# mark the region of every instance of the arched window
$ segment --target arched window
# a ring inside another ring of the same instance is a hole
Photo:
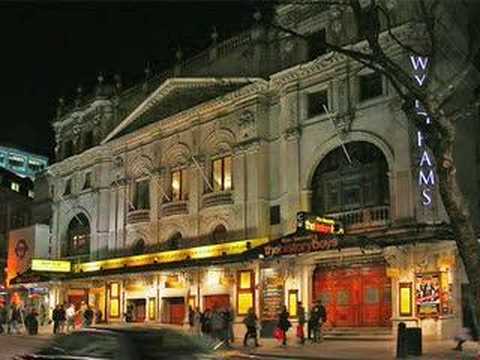
[[[224,225],[220,224],[219,223],[214,229],[211,236],[211,242],[215,244],[217,243],[221,243],[225,242],[226,238],[227,231]]]
[[[167,242],[168,248],[171,250],[175,250],[179,248],[181,240],[182,240],[182,235],[180,232],[176,232],[171,236]]]
[[[133,252],[135,255],[142,254],[145,252],[145,241],[142,239],[140,239],[136,241],[133,246]]]
[[[66,256],[72,256],[85,255],[89,254],[90,246],[90,226],[89,222],[87,218],[84,214],[80,213],[75,216],[71,221],[68,227],[67,236]]]
[[[322,215],[335,213],[364,208],[389,204],[388,168],[386,160],[382,152],[375,145],[365,142],[353,142],[345,144],[346,151],[351,160],[351,164],[341,146],[333,150],[320,162],[315,172],[312,185],[312,209],[314,213]]]

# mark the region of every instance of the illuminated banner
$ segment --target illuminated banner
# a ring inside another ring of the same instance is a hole
[[[320,251],[338,248],[338,239],[321,237],[318,233],[312,233],[305,236],[291,236],[282,238],[277,242],[265,246],[264,251],[264,256],[267,257],[283,255],[290,255]]]
[[[75,272],[89,272],[102,270],[115,269],[126,267],[132,267],[175,262],[190,260],[194,260],[241,254],[246,251],[258,246],[262,245],[268,242],[269,238],[255,238],[257,239],[246,240],[227,243],[214,245],[203,246],[192,248],[154,253],[106,260],[84,263],[76,265],[74,269]]]
[[[71,262],[67,261],[58,261],[39,259],[32,259],[32,264],[31,268],[33,271],[56,272],[70,272],[71,270]]]
[[[304,230],[321,234],[329,235],[330,234],[344,234],[344,230],[341,223],[332,219],[323,218],[309,213],[303,212],[298,212],[297,215],[297,229]]]

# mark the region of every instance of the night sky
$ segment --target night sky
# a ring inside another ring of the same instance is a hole
[[[81,84],[86,91],[95,84],[98,73],[102,72],[107,80],[112,79],[114,73],[121,73],[123,85],[130,85],[143,78],[145,65],[148,61],[155,74],[174,64],[176,47],[181,46],[185,57],[196,53],[209,45],[212,27],[216,25],[220,40],[249,27],[253,21],[254,3],[245,1],[237,2],[223,0],[215,2],[198,1],[194,2],[179,1],[146,3],[134,2],[115,3],[110,1],[86,3],[16,3],[0,4],[0,80],[0,106],[2,113],[0,124],[0,142],[13,144],[37,153],[52,156],[54,143],[50,121],[54,117],[59,97],[63,96],[67,101],[74,96],[77,86]]]

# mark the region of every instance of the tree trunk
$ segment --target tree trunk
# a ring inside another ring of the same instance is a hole
[[[453,151],[454,143],[452,139],[444,140],[434,148],[434,154],[437,161],[437,168],[439,189],[443,204],[448,215],[459,253],[464,265],[469,284],[469,288],[470,294],[466,294],[471,301],[469,307],[474,309],[473,323],[477,334],[480,334],[479,330],[480,308],[480,278],[479,274],[480,264],[480,246],[472,223],[470,211],[463,195],[458,184],[455,167],[449,159],[453,159]]]

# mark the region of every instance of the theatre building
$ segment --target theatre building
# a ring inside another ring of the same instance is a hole
[[[263,325],[264,336],[270,335],[281,306],[286,305],[295,323],[298,300],[308,309],[320,298],[328,311],[328,329],[333,332],[353,328],[363,331],[380,328],[391,335],[399,322],[422,327],[424,336],[450,339],[462,325],[462,287],[466,280],[436,185],[428,182],[431,203],[427,206],[418,182],[422,156],[417,147],[416,132],[403,113],[400,100],[388,80],[340,54],[328,52],[318,45],[323,38],[361,49],[366,43],[357,41],[354,28],[335,34],[335,20],[352,24],[351,13],[338,14],[313,4],[278,6],[276,15],[280,24],[312,35],[312,43],[291,37],[285,40],[283,32],[260,25],[221,43],[216,33],[209,48],[192,59],[184,59],[178,51],[175,67],[157,75],[148,70],[145,81],[125,90],[116,76],[114,83],[100,76],[93,96],[79,92],[74,105],[61,104],[54,122],[57,160],[37,182],[38,192],[52,201],[51,261],[69,261],[73,269],[67,273],[50,272],[43,284],[49,286],[59,302],[89,303],[101,310],[108,322],[124,321],[126,313],[132,321],[185,324],[188,304],[202,310],[232,306],[239,335],[244,331],[242,320],[249,307],[254,307]],[[402,2],[402,11],[396,7],[394,30],[399,40],[414,42],[420,39],[408,20],[415,11]],[[409,67],[410,55],[385,33],[379,39],[392,57]],[[469,160],[476,141],[463,133],[455,154]],[[476,167],[458,167],[462,181],[476,178]],[[478,191],[474,179],[468,191]],[[464,120],[474,130],[473,118]],[[22,283],[21,273],[13,282]]]

